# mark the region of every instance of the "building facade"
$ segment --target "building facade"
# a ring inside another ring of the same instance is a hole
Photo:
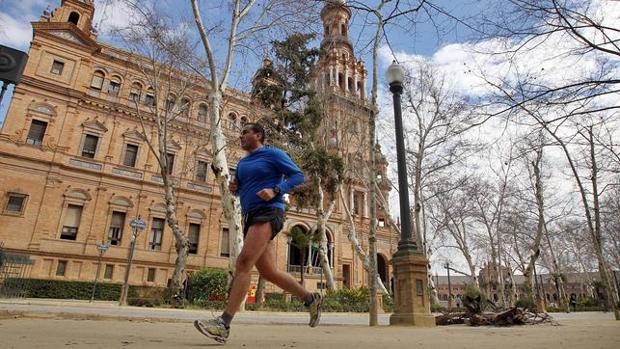
[[[138,237],[129,283],[137,285],[165,286],[172,274],[176,255],[173,235],[166,223],[162,181],[158,163],[144,140],[156,137],[151,124],[143,133],[136,111],[167,97],[157,96],[126,51],[99,42],[91,24],[95,9],[92,0],[62,0],[59,7],[32,23],[34,31],[27,64],[22,81],[16,88],[0,133],[0,240],[8,251],[30,255],[34,262],[27,276],[33,278],[89,281],[94,279],[97,268],[97,243],[105,242],[111,247],[103,254],[99,280],[121,283],[125,271],[131,235],[130,220],[139,216],[148,224]],[[177,184],[177,216],[191,243],[186,268],[191,271],[207,267],[226,268],[228,264],[229,238],[214,175],[210,169],[210,155],[203,147],[209,133],[207,90],[194,85],[181,97],[188,108],[176,122],[168,145],[171,173]],[[365,94],[366,73],[362,63],[356,60],[347,33],[351,12],[341,5],[328,3],[322,13],[326,33],[322,45],[329,53],[321,57],[315,72],[315,84],[330,96],[329,112],[333,117],[331,133],[359,134],[364,132],[370,110]],[[367,276],[347,237],[351,228],[342,200],[338,200],[335,211],[328,223],[329,256],[337,283],[344,288],[365,285]],[[289,210],[287,224],[276,239],[278,267],[297,275],[303,266],[307,270],[306,285],[311,289],[323,287],[315,249],[310,248],[308,264],[300,267],[296,248],[288,241],[286,233],[296,225],[310,232],[317,224],[311,209]],[[233,143],[237,139],[239,126],[257,117],[249,94],[230,89],[225,98],[222,125]],[[347,205],[352,208],[360,241],[366,246],[369,221],[366,188],[354,180],[347,188]],[[379,272],[384,282],[390,279],[389,261],[397,246],[398,236],[385,225],[386,212],[379,210],[378,249]],[[364,158],[369,145],[348,143],[346,156]],[[381,157],[378,165],[385,177],[386,162]],[[381,180],[384,195],[388,193],[387,181]]]

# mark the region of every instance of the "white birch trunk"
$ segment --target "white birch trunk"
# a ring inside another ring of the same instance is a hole
[[[335,290],[336,288],[330,263],[328,257],[327,248],[326,224],[333,211],[335,204],[335,200],[331,200],[326,211],[323,207],[324,193],[321,187],[321,179],[315,174],[318,177],[316,190],[318,191],[318,202],[316,207],[317,227],[317,232],[320,236],[319,257],[322,269],[326,280],[327,286],[329,290]]]
[[[360,242],[357,237],[356,226],[353,217],[349,208],[346,202],[347,201],[344,195],[344,189],[340,188],[339,192],[344,206],[347,217],[351,226],[347,237],[351,243],[355,251],[356,255],[362,263],[364,270],[368,272],[369,271],[370,263],[368,256],[362,247]],[[376,284],[380,292],[389,297],[390,293],[389,293],[379,275],[377,273],[376,278]]]

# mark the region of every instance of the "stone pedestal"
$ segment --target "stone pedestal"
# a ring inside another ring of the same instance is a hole
[[[394,271],[394,276],[395,308],[393,313],[390,318],[390,325],[416,326],[423,327],[433,327],[436,325],[434,316],[430,312],[430,302],[428,292],[427,263],[426,259],[423,255],[406,251],[408,252],[395,254],[392,260]]]

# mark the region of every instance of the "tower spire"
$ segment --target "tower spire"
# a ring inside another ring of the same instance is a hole
[[[365,90],[367,73],[363,63],[355,58],[353,47],[348,34],[349,24],[352,13],[344,0],[329,0],[321,12],[321,18],[323,23],[324,35],[321,44],[321,56],[315,72],[314,80],[317,88],[324,90],[330,90],[335,93],[349,97],[355,97],[365,100]]]

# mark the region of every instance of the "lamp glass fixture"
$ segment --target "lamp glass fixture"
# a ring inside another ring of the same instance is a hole
[[[389,84],[396,83],[394,82],[402,83],[404,80],[405,73],[403,67],[394,60],[390,66],[388,67],[387,74],[387,79]]]

